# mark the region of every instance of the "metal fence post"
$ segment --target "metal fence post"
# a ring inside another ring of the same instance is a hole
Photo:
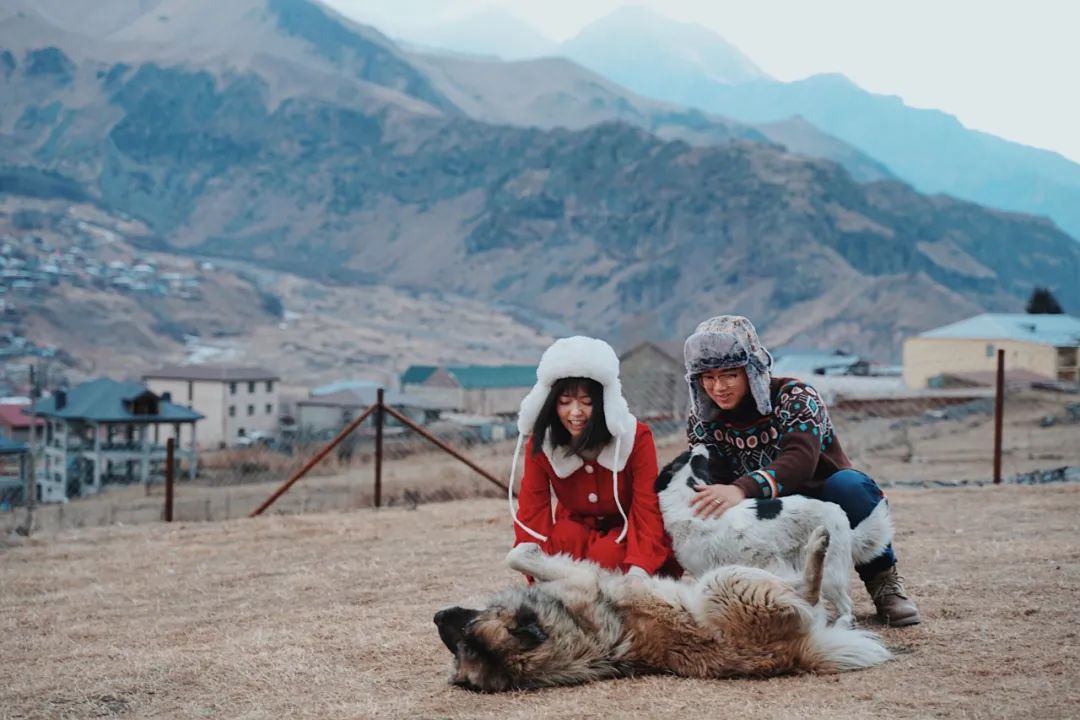
[[[265,501],[248,516],[253,518],[261,514],[269,507],[295,483],[316,465],[376,410],[377,405],[372,405],[341,430],[338,435],[312,457],[284,483]]]
[[[165,494],[164,517],[165,522],[173,522],[174,476],[174,465],[175,439],[170,437],[166,443],[165,489]]]
[[[381,508],[382,470],[383,447],[384,403],[384,388],[379,388],[377,392],[377,399],[375,415],[375,447],[374,470],[375,475],[374,498],[374,508]]]
[[[1002,460],[1002,436],[1003,416],[1005,351],[998,348],[997,355],[994,432],[993,469],[993,480],[994,484],[1000,484],[1002,480],[1001,468]]]

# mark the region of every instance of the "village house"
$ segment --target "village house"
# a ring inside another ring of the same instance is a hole
[[[814,382],[814,376],[850,375],[857,376],[868,376],[875,372],[870,362],[860,356],[837,350],[832,351],[809,348],[788,348],[782,347],[771,352],[774,360],[771,373],[775,377],[791,377],[810,382]]]
[[[0,438],[0,512],[9,511],[15,506],[23,503],[25,492],[30,458],[28,446],[21,442],[13,441],[7,438]]]
[[[366,384],[353,383],[347,387],[324,393],[312,393],[310,397],[297,402],[296,421],[300,433],[304,435],[315,435],[339,431],[361,413],[377,401],[378,385],[374,383]],[[420,425],[427,419],[427,407],[421,399],[387,389],[384,393],[384,402]],[[392,427],[400,424],[393,417],[385,417],[385,424]]]
[[[903,380],[910,389],[924,388],[933,383],[940,383],[941,376],[953,373],[992,372],[996,370],[998,349],[1005,351],[1005,366],[1007,371],[1027,370],[1050,382],[1080,383],[1080,319],[1064,314],[984,314],[928,331],[905,340],[903,350]]]
[[[30,429],[32,420],[38,431],[39,437],[45,424],[44,420],[40,418],[33,419],[27,414],[22,411],[29,407],[29,401],[19,403],[0,404],[0,437],[19,442],[28,443],[31,439]]]
[[[219,448],[237,444],[241,438],[275,433],[278,423],[279,399],[279,375],[260,367],[209,365],[188,365],[184,366],[170,366],[145,374],[143,380],[151,391],[158,393],[169,392],[173,400],[194,410],[206,419],[199,425],[199,441],[204,448]]]
[[[689,396],[685,378],[685,369],[683,357],[683,346],[681,342],[646,341],[635,345],[622,353],[620,357],[620,374],[624,395],[633,414],[639,419],[645,421],[668,420],[681,420],[686,418]]]
[[[517,413],[522,400],[536,382],[536,366],[505,365],[499,366],[410,366],[401,377],[402,392],[415,397],[428,408],[458,412],[479,416],[512,415]]]
[[[168,393],[156,394],[139,384],[103,378],[83,383],[69,390],[58,390],[52,396],[35,402],[33,411],[45,421],[42,464],[36,475],[38,500],[44,502],[62,501],[70,497],[96,494],[108,483],[149,483],[152,478],[162,476],[166,457],[166,436],[171,428],[173,438],[177,440],[175,461],[185,463],[190,478],[194,478],[198,468],[194,426],[202,417],[199,413],[173,403]],[[185,446],[180,444],[181,428],[189,426],[190,442]]]

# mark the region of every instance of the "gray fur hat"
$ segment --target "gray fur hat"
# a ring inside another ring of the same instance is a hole
[[[770,370],[773,361],[771,355],[761,344],[753,324],[746,317],[735,315],[721,315],[702,322],[685,342],[684,349],[686,375],[693,412],[699,420],[714,421],[720,411],[701,386],[699,376],[709,370],[745,367],[750,390],[759,413],[766,416],[772,412],[770,393]]]

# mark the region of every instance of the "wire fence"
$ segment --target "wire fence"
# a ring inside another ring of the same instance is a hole
[[[873,476],[880,484],[930,486],[990,482],[993,476],[994,391],[977,388],[919,394],[903,393],[873,397],[820,383],[839,439],[854,466]],[[384,424],[381,442],[381,489],[376,498],[377,433],[369,419],[338,444],[267,511],[276,514],[346,511],[377,505],[414,507],[424,503],[466,498],[503,496],[503,490],[402,424]],[[285,482],[296,475],[328,441],[325,434],[294,435],[260,446],[205,452],[200,455],[198,477],[189,481],[183,467],[177,475],[174,521],[182,522],[245,518]],[[1004,394],[1002,476],[1017,482],[1049,482],[1077,477],[1080,465],[1080,395],[1012,387]],[[34,529],[50,531],[107,524],[131,524],[160,521],[163,513],[164,486],[158,482],[147,486],[110,487],[100,495],[36,508]],[[507,481],[514,442],[513,420],[504,418],[469,427],[437,421],[424,429],[495,478]],[[653,429],[661,465],[685,448],[685,420],[670,413],[638,413]],[[639,394],[650,407],[679,407],[680,398],[652,398]],[[10,531],[16,523],[17,509],[0,513],[0,531]]]

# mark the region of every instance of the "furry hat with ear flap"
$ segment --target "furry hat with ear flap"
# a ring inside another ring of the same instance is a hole
[[[543,353],[537,371],[537,383],[521,403],[518,420],[518,431],[525,436],[532,432],[542,408],[554,384],[561,379],[571,377],[582,377],[594,380],[602,385],[604,410],[607,427],[613,437],[636,431],[636,419],[630,412],[622,393],[619,377],[619,360],[611,346],[602,340],[581,336],[558,339]]]
[[[736,315],[723,315],[711,318],[699,324],[694,333],[685,341],[684,352],[686,375],[693,412],[698,419],[708,422],[716,419],[720,410],[704,391],[699,380],[701,374],[709,370],[745,367],[749,386],[758,411],[762,415],[769,415],[772,411],[770,388],[772,357],[760,342],[756,330],[748,318]]]

